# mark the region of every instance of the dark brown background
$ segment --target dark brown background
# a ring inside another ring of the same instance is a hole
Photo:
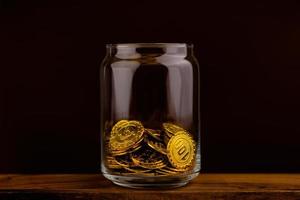
[[[223,1],[224,3],[210,1],[194,2],[149,1],[141,0],[132,2],[124,1],[69,1],[71,2],[1,0],[0,65],[0,172],[92,172],[99,171],[100,152],[99,121],[99,64],[105,53],[105,44],[120,42],[191,42],[195,44],[195,51],[201,65],[202,156],[202,166],[205,171],[260,171],[265,172],[278,171],[300,171],[300,59],[300,22],[299,5],[292,3],[277,4],[236,2]]]

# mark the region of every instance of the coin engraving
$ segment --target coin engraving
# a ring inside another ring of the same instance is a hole
[[[167,155],[172,166],[176,168],[181,168],[179,169],[185,168],[191,165],[194,158],[195,152],[195,145],[191,137],[184,131],[180,131],[178,132],[169,141],[167,147]]]
[[[142,124],[140,122],[136,121],[135,121],[122,120],[117,123],[116,123],[112,129],[110,138],[109,143],[109,147],[112,153],[116,153],[120,154],[120,152],[125,152],[133,147],[137,142],[141,141],[141,140],[143,136],[144,128]]]

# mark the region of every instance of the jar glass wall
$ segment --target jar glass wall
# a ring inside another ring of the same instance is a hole
[[[181,43],[138,43],[134,44],[107,44],[107,52],[100,69],[101,109],[101,169],[104,176],[116,184],[128,187],[174,187],[184,185],[197,176],[200,170],[200,119],[199,96],[199,67],[193,53],[193,45]]]

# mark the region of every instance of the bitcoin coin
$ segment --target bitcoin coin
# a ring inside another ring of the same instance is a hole
[[[166,133],[169,137],[171,137],[177,133],[177,132],[181,131],[185,131],[184,129],[179,126],[176,125],[171,123],[163,123],[163,128]]]
[[[191,166],[195,155],[195,144],[192,138],[188,135],[186,131],[178,131],[175,135],[171,137],[167,145],[167,156],[172,166],[179,169],[183,169],[188,167]]]
[[[109,143],[109,147],[112,154],[120,154],[121,152],[125,152],[135,146],[138,142],[142,141],[144,130],[144,128],[140,121],[134,121],[122,120],[118,122],[117,122],[112,129],[110,138]]]

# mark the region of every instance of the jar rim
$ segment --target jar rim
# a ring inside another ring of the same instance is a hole
[[[191,43],[112,43],[110,44],[106,44],[106,47],[109,48],[143,48],[158,48],[171,47],[180,48],[184,47],[189,48],[193,48],[193,44]]]

